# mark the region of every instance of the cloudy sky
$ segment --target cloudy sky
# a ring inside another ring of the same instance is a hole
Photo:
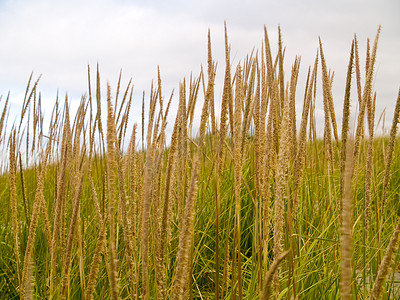
[[[114,89],[121,68],[124,84],[133,79],[136,103],[140,103],[143,90],[149,91],[151,80],[156,78],[158,65],[160,66],[163,83],[164,97],[168,98],[173,88],[177,88],[180,81],[191,74],[198,75],[201,64],[205,65],[207,60],[207,29],[211,30],[213,54],[219,65],[217,72],[217,80],[222,81],[224,65],[223,22],[227,22],[233,64],[240,63],[253,48],[260,48],[263,37],[263,25],[268,27],[273,52],[277,50],[277,25],[281,26],[284,44],[286,48],[285,65],[287,75],[296,54],[302,57],[298,90],[302,92],[305,82],[308,66],[312,64],[318,45],[318,36],[322,39],[328,67],[335,71],[333,90],[336,111],[340,115],[343,98],[345,77],[351,43],[354,33],[358,34],[361,59],[365,59],[366,38],[374,39],[379,23],[382,27],[378,51],[374,88],[377,92],[377,117],[386,108],[389,121],[392,115],[394,102],[400,85],[400,0],[376,1],[362,0],[346,1],[342,0],[328,1],[311,0],[297,1],[241,0],[165,1],[91,0],[87,1],[77,0],[62,1],[46,0],[0,0],[0,93],[3,97],[0,107],[4,104],[4,99],[10,90],[12,111],[19,111],[27,81],[32,70],[35,78],[42,74],[39,85],[47,115],[50,115],[58,89],[60,95],[68,94],[74,103],[78,103],[81,96],[87,92],[87,65],[94,69],[99,62],[103,87],[108,80]],[[134,105],[132,120],[140,120],[140,105]],[[217,88],[216,99],[220,97],[222,90]],[[301,111],[300,97],[297,111]]]

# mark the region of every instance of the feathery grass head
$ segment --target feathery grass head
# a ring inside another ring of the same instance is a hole
[[[19,232],[18,209],[18,200],[17,195],[16,176],[16,135],[15,130],[11,133],[9,145],[10,150],[9,154],[10,166],[9,164],[10,182],[10,194],[12,217],[12,224],[14,239],[14,252],[17,270],[17,273],[19,286],[21,286],[20,253],[20,247],[19,238],[20,234]]]
[[[340,236],[341,258],[341,269],[340,290],[342,299],[351,299],[352,269],[352,264],[353,224],[352,215],[353,211],[352,204],[352,182],[354,162],[353,163],[354,158],[352,155],[352,141],[349,141],[346,156],[346,161],[343,178],[344,178],[344,185],[342,199],[341,222]]]

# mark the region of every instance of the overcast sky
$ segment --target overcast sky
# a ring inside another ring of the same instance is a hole
[[[90,1],[74,0],[64,1],[0,0],[0,93],[3,97],[1,108],[7,95],[11,91],[12,111],[19,111],[27,81],[32,70],[35,78],[42,74],[39,86],[45,104],[46,114],[50,115],[57,91],[63,96],[67,92],[74,103],[78,103],[81,96],[87,92],[87,66],[90,65],[93,71],[99,62],[103,87],[108,80],[114,89],[121,68],[124,85],[132,76],[135,92],[135,103],[140,103],[143,90],[149,91],[151,80],[156,78],[158,65],[160,66],[163,85],[164,97],[168,98],[172,88],[178,88],[179,81],[191,74],[198,75],[201,64],[207,65],[207,29],[211,30],[214,59],[218,61],[217,80],[222,81],[224,70],[224,56],[223,24],[226,19],[233,63],[238,64],[253,48],[260,49],[263,37],[263,25],[268,27],[273,53],[277,52],[277,25],[281,26],[284,44],[286,48],[285,65],[287,78],[296,54],[302,57],[298,89],[302,94],[308,68],[313,62],[318,45],[318,36],[322,39],[328,67],[336,72],[333,87],[336,113],[341,114],[346,71],[351,43],[354,33],[358,35],[360,46],[360,55],[364,66],[366,43],[367,36],[374,40],[379,23],[382,27],[378,50],[374,88],[377,92],[376,117],[387,107],[389,122],[392,117],[393,107],[400,84],[400,1],[368,1],[364,0],[348,1],[341,0],[329,1],[310,0],[298,1],[235,0],[225,1],[210,0],[196,1],[112,1],[108,0]],[[135,105],[131,119],[140,122],[140,105]],[[297,110],[300,114],[302,98],[298,98]],[[220,98],[222,91],[217,88],[216,99]]]

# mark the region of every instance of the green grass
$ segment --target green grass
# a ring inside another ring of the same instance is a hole
[[[36,149],[28,154],[29,166],[25,165],[21,175],[17,158],[17,206],[19,227],[17,234],[13,228],[10,198],[10,180],[8,171],[0,176],[0,256],[0,299],[18,299],[21,292],[14,249],[14,234],[19,236],[19,249],[22,271],[40,170],[43,166],[43,159],[33,159],[43,153],[49,140],[44,134],[55,140],[45,172],[44,188],[45,206],[41,211],[34,241],[33,256],[33,291],[31,296],[36,299],[61,298],[84,299],[102,221],[106,222],[106,248],[102,252],[93,295],[94,299],[111,298],[110,264],[111,218],[115,221],[115,245],[117,261],[118,297],[122,299],[143,298],[142,257],[143,201],[146,190],[150,194],[149,263],[149,298],[155,300],[160,289],[156,264],[158,231],[162,223],[163,200],[169,183],[169,201],[166,242],[161,263],[165,271],[162,281],[166,291],[165,296],[171,299],[176,285],[180,233],[186,214],[183,210],[198,154],[200,158],[194,214],[193,242],[190,249],[189,267],[184,270],[187,290],[183,298],[200,299],[214,299],[217,291],[222,299],[260,299],[265,276],[274,259],[274,207],[276,183],[276,156],[272,153],[261,152],[264,158],[270,156],[272,163],[270,167],[271,177],[263,186],[271,191],[271,197],[265,200],[256,180],[264,178],[264,164],[257,163],[257,147],[261,147],[253,137],[257,135],[255,107],[257,84],[263,80],[246,76],[242,88],[252,110],[249,114],[250,126],[243,141],[240,194],[241,211],[235,212],[234,140],[230,134],[221,141],[219,133],[212,135],[211,107],[207,107],[207,130],[203,145],[197,136],[185,138],[184,131],[192,132],[191,125],[182,125],[182,119],[191,117],[188,112],[178,112],[176,131],[178,149],[187,141],[187,148],[176,151],[172,162],[171,183],[166,182],[170,148],[158,142],[166,130],[160,127],[166,107],[162,102],[158,87],[153,89],[149,100],[155,112],[154,135],[150,144],[161,166],[151,165],[153,171],[149,186],[145,185],[147,151],[122,149],[118,143],[114,144],[123,156],[113,168],[108,162],[119,159],[104,150],[109,148],[110,126],[101,121],[94,102],[100,107],[103,99],[91,95],[80,103],[80,112],[71,121],[71,136],[63,136],[62,131],[66,128],[68,106],[58,106],[59,118],[50,125],[60,130],[58,135],[35,121],[42,116],[40,104],[29,84],[23,108],[32,106],[36,108],[27,112],[31,117],[25,128],[12,127],[18,139]],[[293,219],[290,212],[294,195],[294,164],[297,158],[292,155],[288,157],[288,178],[284,188],[284,217],[283,248],[292,250],[278,269],[279,288],[273,287],[275,297],[286,299],[340,299],[341,246],[340,146],[333,141],[333,165],[329,172],[325,145],[322,139],[307,138],[304,165],[301,170],[302,178],[299,190],[298,206]],[[384,254],[400,215],[400,145],[396,137],[386,205],[381,203],[389,137],[375,137],[373,145],[371,207],[370,228],[364,226],[365,173],[368,142],[366,127],[359,154],[356,158],[351,192],[353,233],[352,240],[352,299],[368,298]],[[68,146],[65,178],[64,207],[60,232],[56,244],[56,278],[50,278],[51,256],[46,237],[43,212],[47,212],[53,232],[59,178],[62,171],[62,143]],[[132,100],[125,95],[107,116],[112,118],[122,111],[121,117],[115,121],[117,132],[111,133],[121,137],[127,145],[132,136],[128,127],[128,114],[122,119],[123,111],[128,111]],[[79,173],[84,168],[83,185],[75,232],[69,232]],[[73,241],[66,293],[62,296],[61,285],[68,234],[73,234]],[[384,291],[384,300],[400,295],[395,291],[400,284],[392,281],[389,275]],[[237,287],[238,269],[234,251],[235,246],[241,258],[242,295]],[[245,63],[244,74],[249,74],[257,66],[261,68],[261,61],[251,57]],[[122,172],[126,199],[122,199],[118,177],[112,181],[110,175],[118,170]],[[195,101],[197,88],[195,84],[188,84],[186,106]],[[400,249],[397,245],[391,273],[398,271]],[[8,138],[11,132],[1,132],[1,146],[9,151]],[[100,219],[97,213],[89,173],[92,177],[99,203]],[[235,217],[240,216],[240,245],[237,246]],[[265,83],[268,89],[287,90],[275,81]],[[269,219],[264,221],[262,213],[263,202],[269,207]],[[115,200],[114,214],[110,215],[110,196]],[[16,149],[25,159],[26,151],[22,145]],[[205,86],[213,86],[213,82],[207,82],[205,75],[200,74]],[[124,232],[133,245],[129,254]],[[127,208],[126,215],[121,211],[121,201],[125,201]],[[52,294],[49,286],[52,280],[57,284]],[[185,158],[187,163],[179,174],[180,164]],[[109,196],[110,182],[116,193]],[[265,240],[261,232],[267,229],[269,234]],[[282,129],[277,141],[288,131]],[[270,108],[267,115],[261,116],[267,124]],[[262,252],[263,242],[266,246],[265,258]],[[283,117],[284,112],[280,109],[278,121]],[[128,226],[124,225],[123,217],[129,219]],[[216,270],[216,256],[218,252],[219,266]],[[275,64],[275,73],[283,78]],[[90,143],[90,136],[96,137],[96,142]],[[142,143],[137,133],[136,144]],[[269,227],[263,229],[263,220]],[[101,84],[99,76],[95,84]],[[265,134],[269,127],[262,129]]]

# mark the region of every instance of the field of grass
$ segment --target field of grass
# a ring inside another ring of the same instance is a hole
[[[228,38],[225,33],[226,55],[224,85],[220,109],[215,108],[214,89],[216,70],[209,41],[208,68],[197,77],[182,81],[179,87],[179,103],[171,136],[165,134],[170,104],[163,95],[160,75],[149,96],[143,99],[142,124],[130,126],[129,117],[133,101],[131,83],[125,88],[117,86],[112,96],[109,85],[106,99],[101,99],[99,70],[93,83],[89,69],[88,96],[83,98],[75,115],[71,116],[68,99],[56,101],[48,128],[44,126],[42,105],[37,83],[30,79],[19,119],[6,131],[9,98],[1,98],[0,146],[8,155],[0,181],[0,299],[338,299],[386,299],[399,297],[400,284],[396,282],[400,251],[398,243],[400,228],[400,149],[396,135],[400,109],[400,96],[392,101],[395,109],[389,136],[374,136],[376,95],[372,88],[379,31],[367,52],[364,72],[360,69],[357,37],[351,43],[343,107],[334,107],[332,96],[332,74],[326,66],[322,43],[313,66],[309,68],[304,98],[295,97],[301,59],[294,60],[290,77],[285,77],[283,71],[284,49],[279,31],[278,54],[272,55],[266,29],[263,49],[235,67],[231,66]],[[323,101],[325,115],[323,137],[316,136],[315,101]],[[350,97],[358,99],[356,127],[350,131]],[[322,81],[323,98],[316,97],[318,75]],[[343,110],[342,124],[336,124],[336,110]],[[302,103],[302,116],[296,116],[295,103]],[[201,112],[195,110],[198,98],[202,106]],[[357,86],[357,94],[350,95],[352,85]],[[200,124],[194,124],[196,115],[200,116]],[[107,110],[100,111],[103,103],[107,103]]]

